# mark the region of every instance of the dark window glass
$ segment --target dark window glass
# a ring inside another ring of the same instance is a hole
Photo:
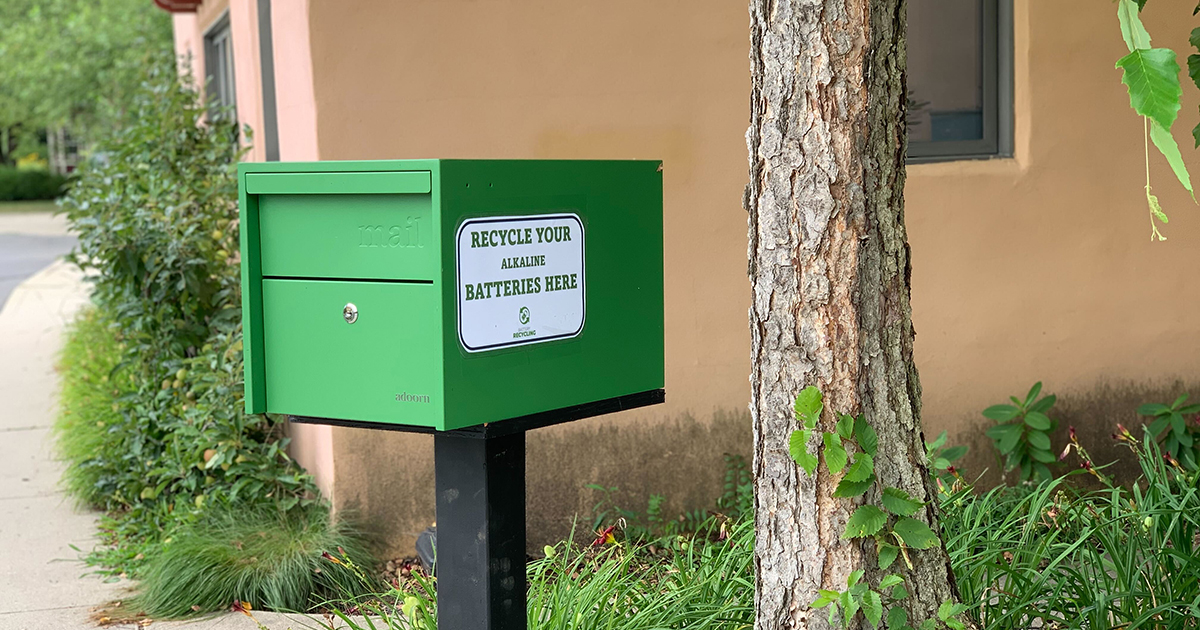
[[[1011,0],[908,0],[908,104],[909,158],[917,160],[952,159],[1010,154],[1011,134]]]
[[[233,48],[228,13],[211,27],[204,37],[205,57],[206,91],[212,111],[212,117],[216,118],[227,113],[236,121],[236,94],[234,78]]]

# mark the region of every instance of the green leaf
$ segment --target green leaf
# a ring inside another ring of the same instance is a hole
[[[1186,424],[1182,415],[1174,411],[1170,416],[1170,420],[1173,431],[1177,437],[1183,435],[1186,431]]]
[[[862,570],[854,570],[847,578],[847,587],[854,587],[861,579],[866,572]]]
[[[1012,424],[994,426],[985,433],[995,441],[997,449],[1003,454],[1007,455],[1013,451],[1022,434],[1022,425]]]
[[[1019,415],[1020,411],[1016,406],[1004,404],[990,406],[982,412],[985,417],[1000,422],[1005,422],[1014,419]]]
[[[849,458],[845,450],[837,433],[823,433],[823,439],[825,446],[824,452],[826,464],[830,472],[834,474],[840,473],[845,467]]]
[[[860,496],[866,493],[874,484],[876,479],[872,474],[868,479],[861,481],[850,481],[843,477],[835,489],[833,496],[837,498],[852,498]]]
[[[851,597],[849,592],[847,592],[842,594],[840,601],[844,610],[844,621],[848,625],[858,611],[860,606],[859,601]]]
[[[892,487],[886,487],[882,494],[882,502],[884,509],[898,516],[911,516],[923,507],[925,504],[915,500],[906,492],[900,489]]]
[[[794,404],[795,415],[797,419],[803,422],[805,427],[810,429],[814,428],[821,412],[823,408],[822,395],[819,389],[814,386],[808,386],[801,391]]]
[[[1039,462],[1048,464],[1056,462],[1057,458],[1050,451],[1034,448],[1030,448],[1029,453],[1033,458]]]
[[[882,600],[879,593],[875,591],[868,591],[863,595],[862,602],[862,610],[864,615],[871,624],[876,627],[879,626],[883,616]]]
[[[898,586],[893,587],[891,594],[891,598],[897,601],[905,599],[909,594],[905,586],[901,585],[896,585]]]
[[[811,477],[814,473],[818,464],[818,460],[816,456],[808,452],[808,443],[811,433],[809,429],[801,429],[793,432],[789,440],[789,452],[794,461]]]
[[[843,439],[850,439],[853,437],[854,419],[853,417],[847,414],[840,414],[839,419],[836,425],[836,433]]]
[[[887,617],[887,627],[890,629],[898,629],[908,624],[908,616],[906,611],[901,606],[897,605],[890,608]]]
[[[1042,431],[1046,431],[1050,429],[1051,425],[1051,421],[1045,414],[1038,412],[1029,412],[1024,419],[1024,423],[1031,428]]]
[[[1164,128],[1156,122],[1151,125],[1150,135],[1151,139],[1160,152],[1167,160],[1179,182],[1192,196],[1195,202],[1195,194],[1190,179],[1190,175],[1184,162],[1179,148],[1169,129]],[[1159,218],[1166,224],[1165,213]],[[1159,208],[1159,214],[1163,213]]]
[[[964,456],[968,451],[968,446],[962,445],[946,448],[941,454],[941,457],[953,462]]]
[[[903,578],[894,574],[890,574],[883,577],[879,585],[879,589],[886,589],[904,582]]]
[[[1137,49],[1149,49],[1151,45],[1151,39],[1140,19],[1138,14],[1141,6],[1146,0],[1139,0],[1136,4],[1131,0],[1119,0],[1118,5],[1118,17],[1122,36],[1130,51]]]
[[[1035,399],[1042,389],[1042,382],[1039,381],[1034,384],[1029,391],[1025,400],[1023,406],[1027,407],[1032,404]]]
[[[1155,421],[1151,422],[1147,428],[1147,432],[1156,437],[1169,425],[1169,417],[1165,416],[1160,416]]]
[[[879,570],[885,570],[892,565],[898,556],[900,550],[898,546],[887,543],[880,543],[878,551]]]
[[[1117,62],[1116,67],[1123,70],[1122,82],[1128,87],[1131,105],[1138,114],[1145,116],[1158,123],[1165,129],[1170,129],[1180,109],[1180,98],[1182,91],[1178,75],[1180,70],[1174,50],[1159,48],[1146,50],[1140,49],[1134,50]]]
[[[1182,394],[1172,403],[1171,408],[1179,411],[1180,406],[1189,398],[1187,393]]]
[[[1033,463],[1033,469],[1040,480],[1047,481],[1053,478],[1052,473],[1046,465],[1042,463]]]
[[[1165,412],[1169,412],[1170,408],[1166,405],[1159,403],[1150,403],[1141,405],[1137,409],[1137,414],[1144,416],[1156,416]]]
[[[837,601],[841,594],[840,592],[830,590],[820,589],[818,598],[811,603],[809,607],[816,609],[824,608],[826,606]]]
[[[1195,144],[1195,148],[1200,148],[1200,124],[1197,124],[1192,131]]]
[[[937,547],[940,543],[938,536],[931,530],[929,526],[920,521],[907,517],[903,517],[898,520],[893,530],[904,542],[908,547],[919,549],[926,549]]]
[[[965,626],[956,618],[969,608],[963,604],[956,604],[950,601],[946,601],[940,605],[937,614],[939,619],[949,627],[955,630],[965,630]]]
[[[1051,394],[1044,397],[1037,401],[1032,405],[1028,407],[1027,411],[1033,412],[1034,411],[1044,413],[1050,409],[1055,404],[1057,399],[1056,395]]]
[[[848,520],[845,530],[842,535],[842,539],[852,539],[872,536],[879,532],[887,521],[887,515],[877,507],[867,504],[859,507]]]
[[[854,462],[846,472],[845,479],[853,482],[864,481],[873,475],[874,470],[872,457],[866,453],[858,453],[855,458]]]
[[[862,450],[873,457],[875,456],[877,450],[878,438],[876,431],[866,422],[865,417],[861,415],[856,418],[854,425],[854,433],[857,444]]]
[[[946,443],[948,436],[947,431],[943,430],[939,435],[935,441],[926,445],[929,450],[935,450],[940,448]]]
[[[1032,447],[1044,450],[1050,450],[1051,446],[1050,440],[1047,434],[1041,431],[1031,430],[1026,433],[1028,442]]]
[[[1193,83],[1200,87],[1200,55],[1196,54],[1192,54],[1187,57],[1188,73],[1189,77],[1192,79]]]

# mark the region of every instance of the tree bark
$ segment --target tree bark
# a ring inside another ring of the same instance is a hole
[[[880,436],[875,465],[880,484],[905,490],[929,506],[915,516],[936,528],[936,491],[926,466],[920,418],[920,386],[913,358],[909,253],[903,215],[906,89],[905,0],[751,0],[751,121],[747,136],[751,171],[744,202],[749,215],[749,274],[751,282],[752,387],[755,451],[757,630],[829,627],[826,612],[809,610],[819,588],[844,591],[849,573],[863,568],[873,586],[879,578],[873,540],[845,541],[840,538],[849,516],[860,502],[831,497],[837,481],[823,467],[811,478],[788,455],[788,438],[798,426],[792,407],[797,394],[807,385],[818,385],[826,399],[820,428],[833,432],[837,412],[863,415]],[[900,559],[889,571],[901,574],[911,595],[902,602],[913,626],[935,616],[940,603],[958,599],[948,558],[943,548],[909,552],[915,567],[910,572]],[[878,491],[872,490],[864,500],[878,504]]]

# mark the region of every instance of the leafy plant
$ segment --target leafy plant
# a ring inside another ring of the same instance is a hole
[[[818,430],[818,420],[824,408],[822,394],[817,388],[810,386],[799,392],[793,410],[802,426],[789,437],[789,453],[809,476],[815,475],[819,462],[818,455],[809,451],[808,443],[819,435],[828,474],[841,476],[833,493],[834,498],[859,498],[876,488],[880,494],[879,504],[868,502],[858,506],[849,518],[841,537],[845,539],[871,539],[874,543],[879,572],[886,571],[901,557],[909,570],[914,569],[909,550],[934,548],[940,545],[939,537],[927,524],[913,517],[926,506],[903,489],[879,484],[874,472],[874,458],[877,452],[878,436],[862,415],[838,414],[834,432]],[[874,626],[879,627],[886,607],[889,627],[899,630],[910,627],[906,611],[898,603],[908,595],[903,578],[895,574],[884,575],[875,587],[863,580],[865,572],[857,569],[848,576],[846,591],[821,590],[817,599],[809,605],[814,608],[829,608],[829,624],[836,624],[840,616],[842,627],[850,627],[859,611]],[[966,626],[957,618],[966,609],[948,601],[939,611],[938,620],[924,619],[916,627],[926,630],[942,627],[963,630]]]
[[[748,464],[742,455],[732,455],[728,453],[724,455],[725,473],[722,496],[717,500],[717,509],[733,520],[738,520],[744,516],[752,514],[754,504],[753,489],[753,478]]]
[[[1164,452],[1182,463],[1191,470],[1196,470],[1200,461],[1200,427],[1187,421],[1186,416],[1200,413],[1200,404],[1185,405],[1189,395],[1183,394],[1170,405],[1155,403],[1141,405],[1137,410],[1137,414],[1152,418],[1147,430],[1149,434],[1158,440]]]
[[[1168,48],[1152,48],[1150,36],[1138,16],[1146,0],[1118,0],[1117,11],[1121,33],[1130,53],[1116,62],[1116,68],[1122,69],[1122,82],[1127,86],[1131,106],[1144,120],[1146,176],[1145,192],[1150,212],[1151,240],[1165,240],[1156,223],[1168,224],[1168,219],[1151,187],[1149,145],[1151,141],[1167,161],[1182,186],[1196,199],[1189,174],[1171,129],[1181,107],[1180,102],[1182,94],[1176,53]],[[1196,59],[1189,58],[1189,73],[1200,87],[1200,56],[1193,55]],[[1200,28],[1192,32],[1192,44],[1200,49]],[[1192,132],[1200,148],[1200,125]]]
[[[1023,400],[1014,396],[1010,398],[1013,404],[1000,404],[989,407],[983,411],[984,417],[996,421],[997,425],[989,429],[986,434],[991,438],[998,452],[1005,460],[1004,471],[1019,470],[1020,481],[1027,481],[1035,477],[1044,480],[1052,478],[1050,466],[1056,465],[1057,459],[1053,452],[1049,433],[1057,429],[1057,421],[1050,418],[1048,414],[1056,401],[1056,396],[1050,395],[1038,398],[1043,386],[1039,380],[1030,390]]]
[[[950,482],[955,477],[958,471],[954,467],[953,463],[967,454],[969,446],[961,445],[950,447],[945,446],[948,438],[947,432],[943,430],[933,442],[926,443],[926,457],[931,468],[942,481]]]

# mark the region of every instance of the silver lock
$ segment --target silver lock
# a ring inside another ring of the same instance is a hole
[[[358,318],[358,310],[355,304],[351,303],[347,303],[343,309],[343,317],[347,324],[354,324]]]

